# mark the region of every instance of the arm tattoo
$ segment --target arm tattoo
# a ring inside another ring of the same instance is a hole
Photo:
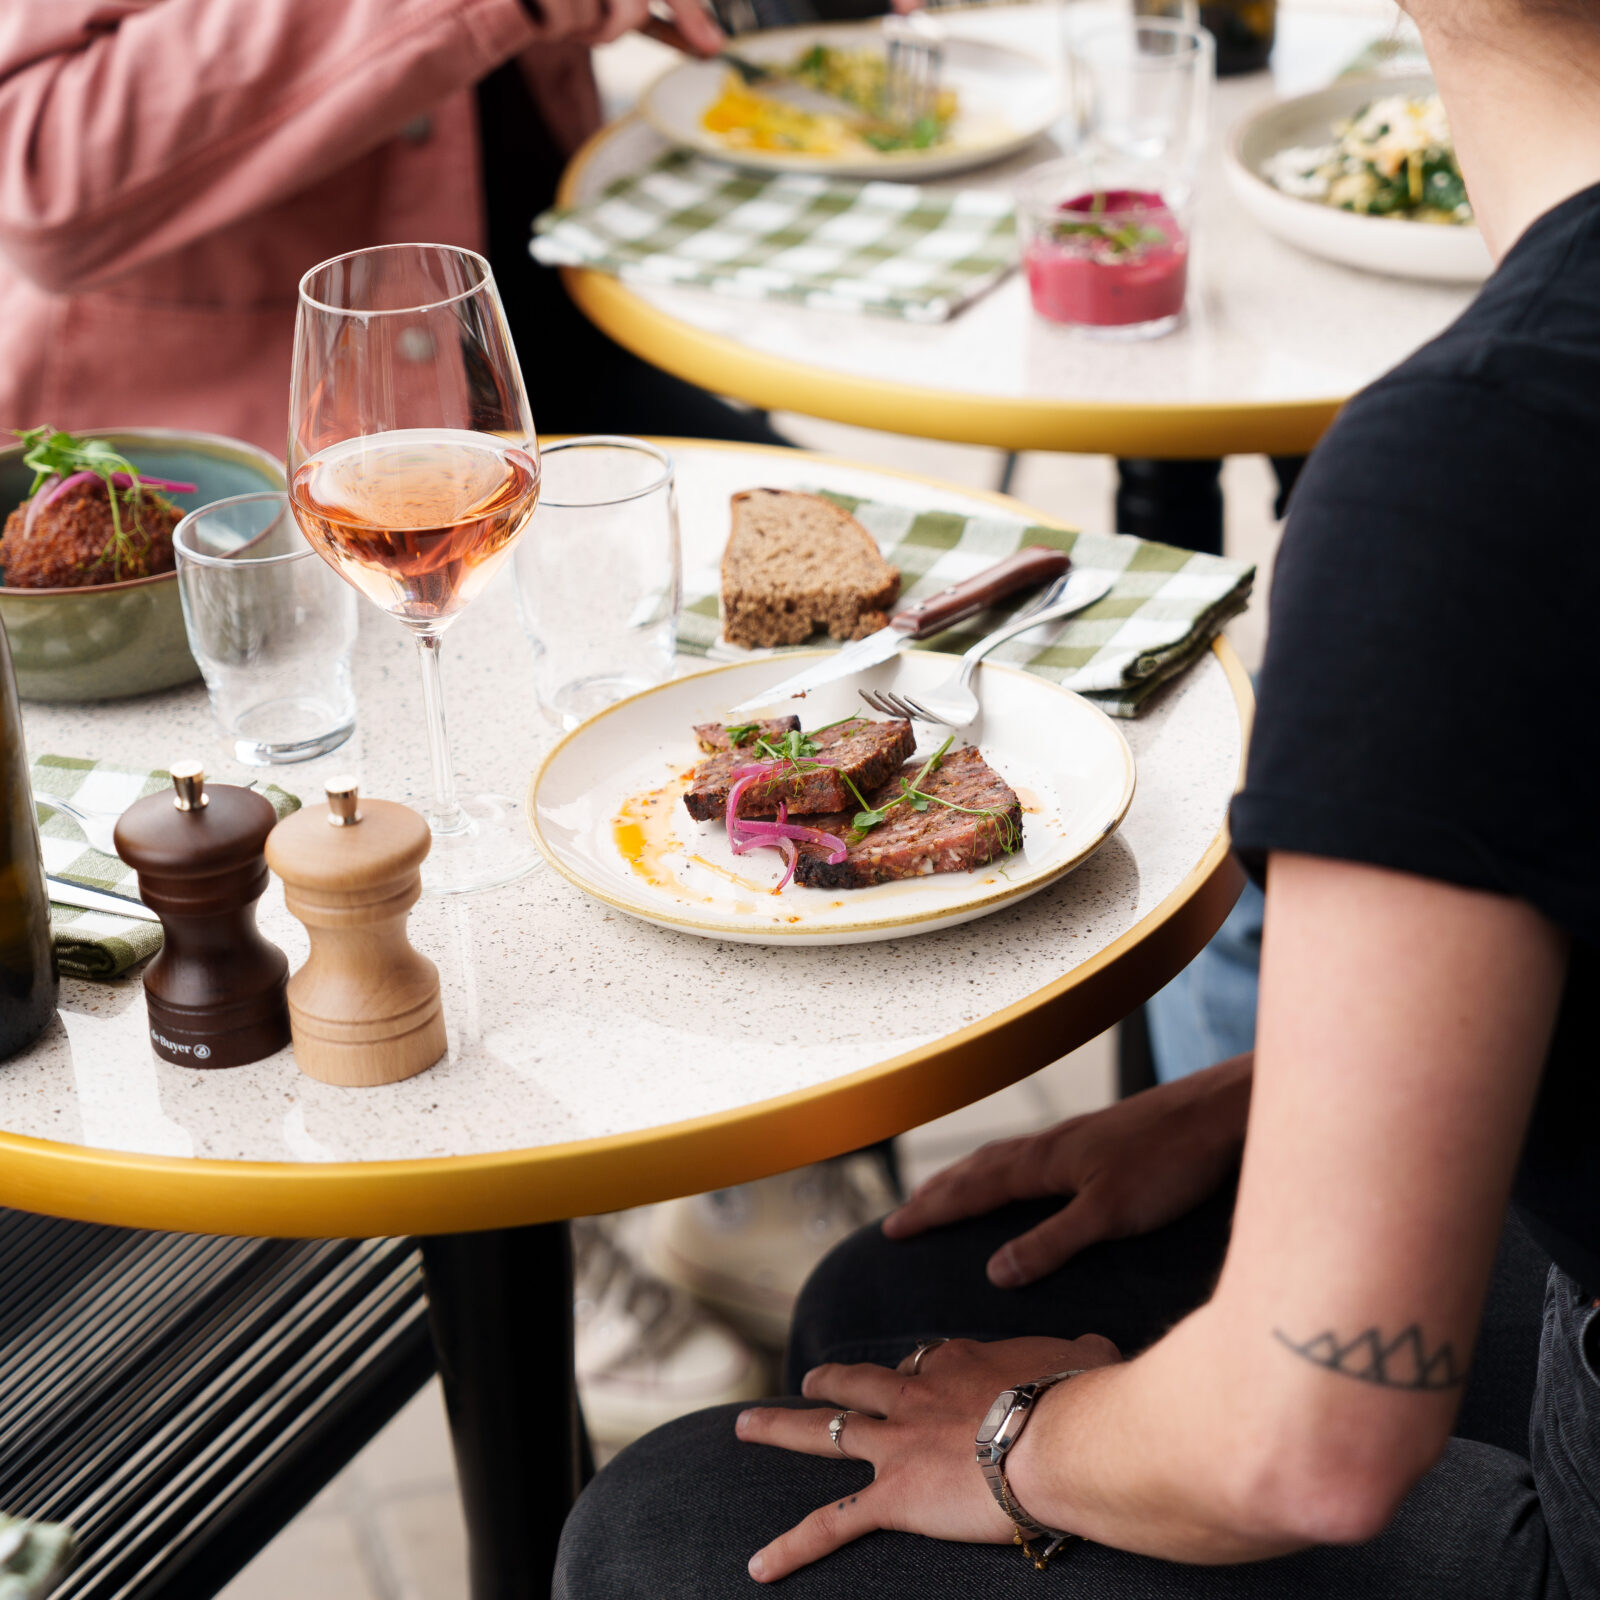
[[[1294,1340],[1281,1329],[1274,1329],[1274,1337],[1295,1354],[1330,1371],[1382,1387],[1418,1391],[1444,1390],[1461,1386],[1466,1373],[1458,1367],[1452,1343],[1446,1342],[1427,1355],[1419,1325],[1413,1323],[1388,1342],[1374,1326],[1348,1342],[1341,1342],[1330,1329],[1305,1342]]]

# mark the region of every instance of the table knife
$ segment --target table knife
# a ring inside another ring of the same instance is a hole
[[[160,920],[158,915],[138,899],[110,890],[93,888],[52,875],[47,875],[48,895],[53,903],[156,922]]]
[[[792,676],[731,708],[727,715],[742,715],[787,697],[796,696],[887,661],[910,642],[941,631],[1012,594],[1059,577],[1071,563],[1065,553],[1041,546],[1027,546],[962,582],[907,605],[893,615],[886,626],[867,637],[846,645],[829,659]]]

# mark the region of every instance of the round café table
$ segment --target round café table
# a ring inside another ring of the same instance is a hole
[[[1334,0],[1282,4],[1272,70],[1217,82],[1210,143],[1197,186],[1196,242],[1186,325],[1166,338],[1135,344],[1087,340],[1035,317],[1019,272],[945,323],[930,325],[729,297],[700,289],[646,286],[587,270],[562,269],[571,296],[592,321],[629,350],[670,373],[762,408],[793,411],[854,425],[1001,449],[1111,454],[1124,463],[1117,524],[1126,531],[1221,551],[1219,458],[1238,453],[1295,458],[1308,453],[1348,398],[1444,328],[1469,303],[1471,289],[1370,275],[1302,253],[1263,230],[1235,200],[1222,171],[1223,140],[1241,119],[1272,99],[1323,86],[1367,44],[1391,30],[1393,9]],[[668,148],[635,112],[604,127],[573,157],[557,203],[577,206]],[[959,6],[938,14],[949,32],[1059,60],[1059,5]],[[672,53],[650,41],[630,39],[599,53],[599,71],[613,106],[636,93],[654,64],[671,65]],[[1009,161],[946,180],[936,186],[1011,189],[1025,170],[1061,152],[1049,135]],[[1083,25],[1102,0],[1079,0],[1067,9]]]
[[[1221,170],[1222,140],[1239,119],[1274,98],[1319,87],[1385,28],[1372,14],[1314,2],[1282,7],[1272,71],[1217,82],[1212,137],[1197,189],[1196,244],[1187,323],[1167,338],[1132,344],[1084,339],[1034,317],[1023,278],[1016,273],[945,323],[930,325],[723,296],[706,290],[638,285],[588,270],[562,269],[573,299],[604,332],[652,363],[709,389],[765,408],[796,411],[841,422],[1007,450],[1072,451],[1142,459],[1309,452],[1344,400],[1450,323],[1470,299],[1471,289],[1376,276],[1308,256],[1262,230],[1235,201]],[[560,205],[580,205],[617,177],[645,166],[668,147],[636,113],[603,127],[572,159],[557,196]],[[941,10],[948,31],[1055,59],[1060,10],[1052,4]],[[1012,188],[1023,171],[1060,153],[1049,136],[1009,161],[943,181],[937,187]],[[669,65],[666,48],[632,40],[632,58],[652,49]],[[1095,0],[1068,9],[1085,17]]]
[[[337,1089],[301,1075],[289,1050],[247,1067],[207,1072],[166,1064],[150,1054],[140,979],[62,983],[59,1016],[32,1048],[0,1066],[0,1204],[80,1220],[177,1231],[291,1237],[419,1235],[460,1470],[477,1600],[545,1592],[561,1519],[578,1485],[566,1219],[734,1184],[856,1148],[929,1120],[1024,1077],[1110,1026],[1180,969],[1218,928],[1242,882],[1228,851],[1225,810],[1239,777],[1251,702],[1248,680],[1223,641],[1126,731],[1138,764],[1138,791],[1122,828],[1085,865],[1041,894],[965,927],[864,947],[785,949],[718,943],[645,925],[588,898],[547,867],[497,892],[420,902],[411,916],[412,939],[441,969],[450,1053],[422,1076],[380,1089]],[[403,629],[364,606],[355,663],[359,726],[350,744],[322,760],[263,773],[234,764],[198,685],[124,702],[23,708],[28,749],[153,768],[192,756],[220,783],[265,776],[313,800],[334,771],[355,770],[367,795],[403,798],[423,793],[427,763],[416,661]],[[518,794],[553,736],[532,703],[530,647],[517,622],[507,574],[450,631],[444,666],[457,767],[472,784]],[[686,565],[715,565],[733,491],[757,485],[814,486],[972,512],[1017,502],[801,452],[666,440],[678,463]],[[299,965],[307,945],[275,882],[261,903],[259,925]]]

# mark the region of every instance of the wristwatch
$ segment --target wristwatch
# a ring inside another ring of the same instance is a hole
[[[976,1461],[999,1507],[1017,1530],[1018,1540],[1027,1549],[1026,1540],[1044,1540],[1049,1542],[1041,1557],[1033,1557],[1038,1566],[1074,1535],[1042,1525],[1024,1511],[1012,1493],[1005,1472],[1005,1460],[1022,1433],[1040,1396],[1051,1387],[1088,1369],[1058,1372],[1002,1391],[987,1411],[975,1437]]]

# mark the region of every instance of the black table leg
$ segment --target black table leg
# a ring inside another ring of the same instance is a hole
[[[1115,526],[1118,532],[1214,555],[1223,554],[1224,516],[1220,459],[1177,459],[1119,458]],[[1142,1006],[1119,1024],[1117,1046],[1118,1096],[1124,1098],[1156,1082],[1147,1021]]]
[[[1118,460],[1119,480],[1116,496],[1116,530],[1143,538],[1210,554],[1223,554],[1223,501],[1220,478],[1220,459],[1172,460],[1168,459],[1126,458]]]
[[[573,1370],[572,1263],[569,1229],[563,1222],[521,1228],[423,1238],[421,1244],[431,1326],[451,1429],[468,1537],[472,1600],[548,1600],[561,1526],[587,1475],[588,1459]]]

